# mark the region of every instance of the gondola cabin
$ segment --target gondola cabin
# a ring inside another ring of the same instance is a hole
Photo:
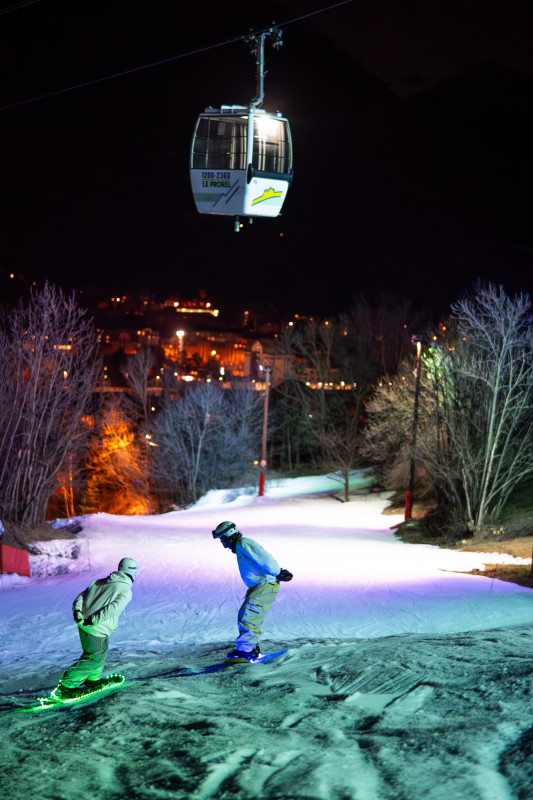
[[[272,114],[256,107],[236,106],[223,106],[219,109],[208,109],[198,117],[191,148],[190,167],[191,184],[196,207],[199,213],[251,217],[276,217],[281,211],[292,177],[292,144],[288,121],[279,114]]]

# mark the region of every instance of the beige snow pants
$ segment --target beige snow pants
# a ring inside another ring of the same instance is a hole
[[[238,614],[238,623],[239,635],[236,641],[236,648],[243,651],[250,652],[259,641],[262,623],[268,611],[275,600],[280,587],[278,582],[274,581],[264,581],[248,589],[243,603]]]
[[[104,668],[108,653],[109,643],[109,638],[107,635],[101,636],[96,636],[88,633],[84,630],[80,628],[78,629],[83,652],[81,657],[66,670],[61,678],[61,683],[69,688],[79,687],[86,679],[97,680],[101,677]]]

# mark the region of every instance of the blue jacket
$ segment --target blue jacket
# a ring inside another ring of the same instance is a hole
[[[249,588],[262,582],[275,580],[280,571],[279,564],[263,547],[253,540],[244,537],[239,539],[236,545],[236,552],[239,569],[242,579]]]

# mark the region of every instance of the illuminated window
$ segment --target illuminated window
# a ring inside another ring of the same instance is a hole
[[[255,117],[254,122],[254,142],[253,165],[258,172],[289,174],[291,169],[291,152],[288,126],[286,121],[271,117]]]
[[[231,117],[217,116],[211,117],[200,117],[195,131],[191,161],[191,168],[209,170],[236,169],[245,170],[247,165],[248,116]],[[261,116],[254,118],[253,166],[258,173],[289,175],[291,169],[291,149],[289,128],[286,121],[275,117]]]

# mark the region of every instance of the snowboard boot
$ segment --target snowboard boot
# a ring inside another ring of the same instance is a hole
[[[58,700],[64,700],[76,698],[80,697],[87,691],[83,688],[79,687],[66,687],[60,682],[56,688],[51,694],[51,696]]]
[[[227,660],[236,659],[250,660],[252,654],[251,651],[245,651],[236,649],[227,654]]]
[[[94,680],[86,679],[83,685],[86,690],[90,692],[96,691],[99,689],[101,689],[104,684],[104,680],[100,679]]]
[[[96,680],[86,679],[84,683],[84,688],[88,691],[97,691],[104,688],[112,685],[116,683],[122,683],[124,679],[122,675],[110,675],[112,676],[103,677]]]
[[[259,644],[256,644],[252,651],[245,651],[237,649],[230,652],[227,657],[228,660],[235,659],[241,659],[253,662],[257,660],[261,655]]]

